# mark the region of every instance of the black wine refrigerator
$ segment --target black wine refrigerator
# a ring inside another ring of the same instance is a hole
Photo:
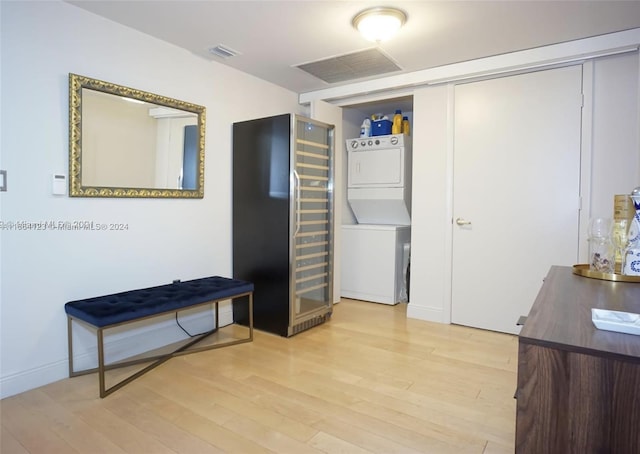
[[[286,114],[277,116],[233,123],[233,234],[233,277],[254,283],[254,328],[288,337],[327,321],[331,317],[333,303],[334,199],[333,183],[334,167],[334,126],[293,114]],[[234,320],[239,323],[248,323],[246,308],[234,308]]]

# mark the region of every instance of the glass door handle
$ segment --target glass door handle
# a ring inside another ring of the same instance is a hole
[[[296,216],[295,229],[293,235],[295,238],[299,232],[300,227],[301,215],[301,195],[300,178],[298,172],[295,170],[293,170],[294,182],[294,186],[296,201]]]
[[[462,218],[457,218],[455,222],[456,222],[456,224],[460,226],[467,225],[471,225],[471,221],[468,221]]]

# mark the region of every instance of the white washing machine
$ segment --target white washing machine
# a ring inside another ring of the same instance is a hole
[[[341,297],[350,298],[392,305],[402,302],[408,302],[408,269],[410,250],[410,225],[355,224],[357,225],[342,225]]]

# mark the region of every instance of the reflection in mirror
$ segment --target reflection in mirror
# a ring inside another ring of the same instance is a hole
[[[70,195],[94,197],[181,197],[202,198],[204,191],[204,131],[205,107],[81,76],[70,74]]]

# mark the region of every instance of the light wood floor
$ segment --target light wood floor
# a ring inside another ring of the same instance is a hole
[[[0,450],[1,454],[20,453],[281,453],[514,453],[517,337],[470,328],[406,319],[406,305],[389,306],[346,299],[337,305],[330,321],[288,339],[257,331],[253,342],[169,359],[169,361],[107,397],[100,400],[96,374],[67,379],[0,401],[2,432]]]

